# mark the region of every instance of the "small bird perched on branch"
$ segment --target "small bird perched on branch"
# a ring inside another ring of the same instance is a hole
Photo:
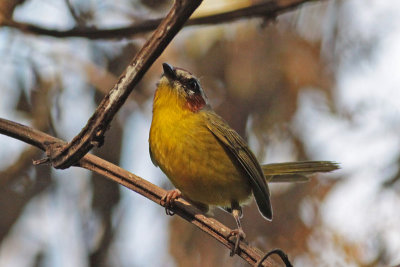
[[[265,219],[272,220],[272,210],[267,182],[286,182],[307,181],[306,175],[318,172],[328,172],[338,168],[337,163],[322,161],[316,161],[270,164],[261,166],[242,138],[218,115],[211,108],[198,79],[189,72],[180,68],[175,68],[166,63],[162,63],[164,72],[157,86],[153,104],[153,115],[149,139],[149,147],[151,159],[155,165],[160,167],[177,189],[169,191],[163,199],[166,209],[171,208],[175,199],[182,196],[206,213],[211,205],[221,207],[232,214],[235,219],[238,228],[232,231],[228,237],[236,236],[236,241],[230,255],[237,253],[240,240],[245,238],[240,221],[242,214],[241,205],[247,203],[253,194],[260,212]]]

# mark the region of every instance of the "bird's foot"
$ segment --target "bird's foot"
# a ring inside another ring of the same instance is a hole
[[[171,216],[175,214],[174,213],[172,210],[173,207],[175,203],[175,200],[181,197],[182,197],[182,192],[177,189],[173,189],[175,190],[170,190],[162,197],[161,202],[161,206],[162,204],[165,208],[166,214]]]
[[[229,240],[232,236],[236,236],[235,246],[232,249],[230,253],[231,258],[233,255],[238,254],[239,246],[240,241],[245,239],[246,237],[245,233],[244,232],[241,228],[237,228],[239,229],[235,229],[230,232],[227,238]]]

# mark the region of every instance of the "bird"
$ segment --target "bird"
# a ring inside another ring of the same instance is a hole
[[[204,212],[208,212],[211,207],[220,207],[233,215],[237,226],[228,236],[228,240],[235,235],[236,239],[231,251],[231,256],[238,253],[240,239],[245,239],[245,234],[241,226],[242,206],[250,202],[252,194],[260,213],[266,220],[271,221],[273,216],[268,183],[275,182],[304,182],[310,179],[306,176],[317,172],[329,172],[339,168],[338,163],[327,161],[311,161],[280,163],[261,165],[242,137],[228,125],[228,123],[213,110],[199,81],[192,73],[184,69],[173,66],[167,63],[162,63],[163,73],[159,81],[154,95],[152,119],[149,136],[149,151],[152,162],[162,170],[176,188],[167,192],[162,201],[167,210],[172,207],[176,199],[182,197]]]

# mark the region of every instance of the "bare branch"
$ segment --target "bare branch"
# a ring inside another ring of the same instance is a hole
[[[41,163],[49,161],[52,163],[53,167],[62,169],[70,167],[77,162],[94,146],[101,146],[104,139],[104,134],[111,121],[116,113],[126,100],[130,93],[134,88],[151,65],[159,56],[194,11],[200,4],[202,0],[176,0],[171,10],[156,30],[142,48],[136,55],[116,84],[104,98],[86,125],[78,135],[74,137],[72,141],[66,145],[62,146],[51,146],[52,150],[47,160],[43,160]]]
[[[44,35],[58,38],[77,37],[81,37],[94,40],[99,39],[128,38],[136,34],[148,32],[156,29],[163,19],[152,19],[150,20],[142,21],[130,26],[111,29],[85,28],[73,28],[69,30],[60,30],[44,28],[30,24],[13,21],[6,21],[1,25],[15,28],[24,32],[33,34]],[[321,2],[325,0],[274,0],[260,3],[247,7],[232,11],[190,19],[184,26],[207,25],[231,22],[239,19],[260,17],[269,20],[273,20],[279,15],[294,9],[303,4],[313,2]]]
[[[91,154],[86,154],[79,162],[76,166],[84,168],[93,171],[138,193],[161,206],[161,199],[166,193],[165,189],[160,188],[144,179],[129,172],[111,163]],[[217,240],[231,250],[234,245],[233,241],[228,241],[227,239],[231,229],[221,223],[216,219],[208,217],[189,203],[182,199],[178,199],[174,211],[178,215],[189,222],[193,224]],[[45,151],[49,151],[48,146],[61,145],[65,143],[61,140],[34,129],[5,119],[0,118],[0,133],[22,141],[37,147]],[[240,244],[239,256],[249,263],[253,265],[261,259],[262,255],[261,251],[242,242]],[[264,266],[278,266],[280,265],[271,259],[267,259]]]

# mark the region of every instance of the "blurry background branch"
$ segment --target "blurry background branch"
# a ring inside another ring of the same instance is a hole
[[[161,198],[166,194],[165,190],[111,163],[91,154],[86,154],[76,166],[81,167],[99,174],[132,190],[138,193],[156,203],[161,205]],[[229,249],[233,249],[234,243],[227,240],[231,229],[227,227],[215,219],[207,217],[203,213],[183,199],[177,200],[173,212],[199,228],[213,237]],[[57,144],[61,146],[64,142],[59,139],[46,134],[40,131],[14,122],[0,118],[0,134],[3,134],[37,147],[44,151],[48,151],[48,146]],[[254,264],[261,259],[262,255],[261,251],[246,244],[241,241],[238,255],[251,264]],[[267,259],[264,266],[278,266],[278,264],[271,259]]]
[[[128,38],[136,34],[145,33],[156,29],[163,19],[151,19],[137,22],[130,26],[111,29],[99,29],[95,27],[88,28],[82,27],[82,22],[76,18],[76,14],[70,4],[68,4],[71,13],[78,25],[74,28],[69,30],[61,30],[44,28],[27,23],[19,22],[9,19],[3,20],[2,25],[17,29],[27,33],[50,36],[59,38],[74,37],[81,37],[89,39],[101,39],[124,38]],[[321,2],[325,0],[274,0],[259,3],[233,11],[222,12],[217,14],[209,15],[190,19],[184,26],[204,25],[225,23],[234,21],[239,19],[259,17],[265,19],[266,21],[275,20],[277,16],[285,12],[292,10],[305,3],[317,2]]]

